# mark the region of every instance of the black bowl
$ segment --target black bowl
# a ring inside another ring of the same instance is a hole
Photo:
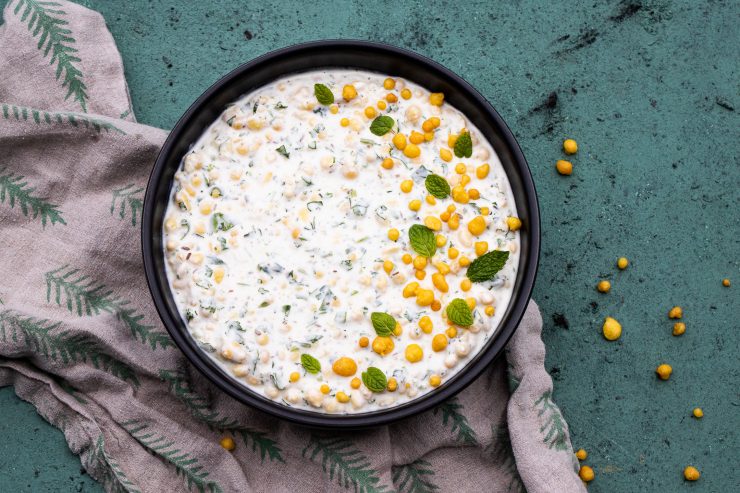
[[[271,52],[239,67],[215,83],[190,106],[169,135],[157,159],[149,180],[143,207],[142,246],[146,277],[157,310],[170,335],[192,364],[218,387],[243,403],[283,419],[308,426],[332,428],[359,428],[385,424],[423,412],[458,393],[475,379],[499,356],[520,322],[530,298],[537,270],[540,245],[540,219],[535,187],[526,161],[516,140],[500,116],[476,90],[461,78],[438,63],[409,51],[386,45],[361,41],[336,40],[306,43]],[[192,145],[228,105],[242,96],[287,74],[309,71],[322,68],[353,68],[403,77],[435,92],[443,92],[447,101],[465,114],[490,142],[502,163],[512,187],[519,216],[522,220],[520,262],[513,295],[499,327],[483,349],[470,360],[466,366],[436,390],[396,407],[360,414],[328,414],[287,407],[257,394],[228,374],[196,345],[179,314],[166,277],[161,231],[174,174]]]

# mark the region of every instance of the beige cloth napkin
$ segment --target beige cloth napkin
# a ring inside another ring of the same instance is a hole
[[[240,491],[375,492],[496,491],[565,492],[586,491],[578,478],[566,422],[552,399],[552,381],[544,369],[544,347],[540,338],[542,318],[533,302],[502,359],[467,389],[435,410],[393,425],[363,432],[326,433],[291,425],[244,406],[217,390],[188,364],[161,325],[149,296],[142,269],[139,238],[140,215],[145,183],[166,132],[134,123],[121,58],[100,14],[66,1],[12,0],[6,8],[0,38],[0,280],[0,385],[13,385],[18,396],[32,403],[43,417],[63,431],[69,446],[89,473],[111,491],[150,492],[175,491],[225,492]],[[218,445],[223,436],[232,436],[238,446],[232,453]]]

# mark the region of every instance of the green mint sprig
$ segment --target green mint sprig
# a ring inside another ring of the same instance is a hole
[[[329,105],[333,104],[335,100],[332,91],[325,85],[320,83],[314,84],[314,93],[319,103],[323,105]]]
[[[385,337],[392,335],[394,330],[397,323],[395,319],[390,315],[386,313],[380,312],[373,312],[371,315],[371,321],[374,328],[378,336]]]
[[[315,374],[319,373],[321,370],[321,364],[317,359],[310,355],[305,353],[301,355],[301,363],[303,367],[308,373]]]
[[[374,134],[378,136],[382,136],[391,131],[394,125],[394,119],[387,115],[383,115],[374,119],[370,126],[370,131]]]
[[[387,379],[384,373],[379,369],[375,367],[369,367],[366,372],[361,373],[361,378],[366,387],[371,391],[377,393],[382,392],[386,389],[387,383]]]
[[[451,300],[446,309],[447,318],[456,325],[464,327],[472,326],[473,322],[473,315],[471,310],[465,300],[458,298]]]
[[[409,230],[409,239],[411,246],[418,254],[429,258],[433,257],[436,252],[437,247],[434,232],[429,228],[423,225],[415,224]]]
[[[472,140],[469,132],[462,132],[459,136],[455,143],[454,148],[454,153],[456,157],[461,158],[465,157],[469,159],[472,155]]]
[[[465,275],[473,282],[482,282],[490,280],[503,268],[509,257],[509,252],[505,251],[493,250],[475,259],[469,266]]]
[[[425,180],[425,186],[428,192],[433,196],[439,199],[444,199],[448,197],[451,193],[451,189],[449,184],[446,179],[441,176],[434,174],[429,174]]]

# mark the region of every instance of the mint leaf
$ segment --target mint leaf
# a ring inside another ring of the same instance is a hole
[[[386,313],[380,312],[373,312],[371,315],[371,321],[374,328],[378,336],[387,337],[392,335],[395,328],[397,322],[395,320],[392,316]]]
[[[469,266],[465,275],[473,282],[484,282],[492,279],[504,266],[509,257],[509,252],[505,251],[493,250],[475,259]]]
[[[426,226],[418,224],[414,224],[409,230],[409,238],[411,246],[418,254],[429,258],[433,257],[437,250],[434,232]]]
[[[319,103],[323,105],[330,105],[335,102],[334,96],[331,90],[327,86],[323,84],[318,83],[314,85],[314,93]]]
[[[454,149],[454,153],[456,157],[460,158],[465,157],[470,158],[472,155],[472,140],[469,132],[461,133],[455,143]]]
[[[386,115],[382,115],[374,119],[370,126],[370,131],[374,134],[378,136],[382,136],[389,132],[392,129],[395,122],[391,117]]]
[[[285,145],[282,145],[275,150],[286,158],[288,158],[290,157],[290,153],[286,150]]]
[[[212,217],[212,223],[214,230],[226,231],[232,228],[234,225],[225,219],[224,215],[221,213],[215,213]]]
[[[363,382],[368,389],[373,392],[382,392],[386,389],[387,383],[387,379],[384,373],[379,369],[375,367],[369,367],[366,372],[362,372],[361,377]]]
[[[464,299],[456,298],[449,303],[446,309],[448,319],[456,325],[460,326],[467,327],[473,324],[473,317],[472,312]]]
[[[425,186],[428,192],[433,196],[439,199],[443,199],[449,196],[451,192],[450,186],[446,179],[438,175],[434,174],[429,174],[425,180]]]
[[[308,373],[315,374],[319,373],[321,370],[321,365],[319,361],[315,358],[308,354],[301,354],[301,363],[303,367]]]

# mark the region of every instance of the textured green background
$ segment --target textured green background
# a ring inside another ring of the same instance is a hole
[[[393,2],[233,2],[89,1],[81,2],[103,13],[122,54],[138,120],[167,129],[202,91],[233,67],[267,51],[301,41],[329,38],[358,38],[382,41],[413,49],[450,67],[478,88],[500,112],[520,141],[537,183],[542,214],[543,242],[540,272],[535,293],[545,319],[544,338],[548,348],[547,367],[555,380],[556,398],[568,420],[574,446],[587,448],[596,476],[590,491],[736,491],[740,488],[738,430],[740,426],[738,289],[740,285],[740,146],[738,60],[740,8],[738,2],[655,1],[613,2],[408,2],[402,7]],[[0,392],[0,491],[98,491],[97,484],[80,472],[78,460],[67,451],[60,432],[48,426],[7,388]],[[559,177],[553,168],[563,137],[577,138],[581,150],[573,159],[576,172],[569,178]],[[607,314],[620,320],[625,330],[619,342],[607,343],[600,335],[600,324]],[[666,312],[674,303],[684,306],[687,334],[674,338]],[[656,380],[653,369],[664,361],[672,364],[675,373],[668,383]],[[704,473],[696,484],[683,483],[682,468],[690,462]],[[601,277],[612,279],[612,293],[601,296],[593,287]],[[633,261],[627,272],[617,272],[613,263],[622,254]],[[700,422],[688,416],[698,404],[707,414]],[[719,284],[723,277],[733,278],[737,285],[727,290]]]

